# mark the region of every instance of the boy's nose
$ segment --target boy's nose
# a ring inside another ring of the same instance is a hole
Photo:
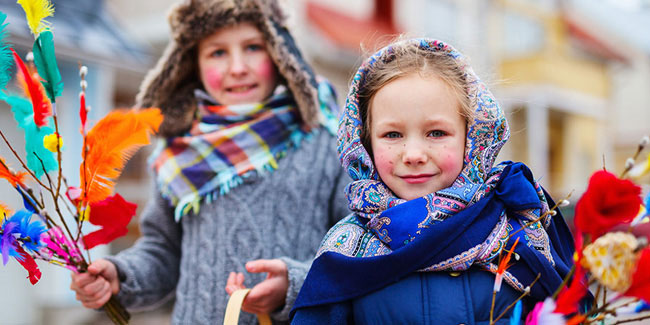
[[[246,74],[248,70],[248,67],[244,58],[240,55],[233,55],[230,60],[229,73],[233,75],[239,75]]]

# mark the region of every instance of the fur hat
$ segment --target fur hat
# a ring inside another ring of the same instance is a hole
[[[316,126],[320,119],[316,79],[312,69],[305,62],[286,26],[286,18],[276,0],[186,0],[172,7],[168,17],[171,30],[171,39],[161,58],[153,69],[149,71],[142,84],[136,99],[136,107],[159,107],[164,115],[164,120],[160,129],[160,136],[172,136],[181,134],[189,129],[195,116],[196,104],[193,93],[195,88],[202,88],[198,68],[197,46],[200,40],[210,35],[220,28],[243,22],[250,22],[256,25],[264,36],[269,54],[296,100],[304,125],[309,128]]]

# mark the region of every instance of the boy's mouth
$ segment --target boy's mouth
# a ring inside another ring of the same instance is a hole
[[[250,85],[243,85],[231,87],[227,87],[226,90],[227,92],[234,93],[244,93],[249,91],[258,86],[256,84],[252,84]]]

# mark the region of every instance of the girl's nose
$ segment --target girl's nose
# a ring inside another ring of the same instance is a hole
[[[427,162],[428,156],[424,150],[424,146],[415,142],[411,141],[411,142],[405,144],[403,155],[403,163],[409,165],[414,165],[423,164]]]

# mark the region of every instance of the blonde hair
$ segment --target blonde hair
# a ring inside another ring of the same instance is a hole
[[[423,49],[411,43],[399,42],[392,45],[392,50],[388,56],[377,60],[368,71],[363,80],[363,85],[359,88],[358,95],[360,115],[363,125],[361,137],[364,146],[371,155],[370,136],[370,128],[371,116],[369,109],[373,98],[380,89],[387,84],[401,77],[416,73],[423,77],[435,76],[441,79],[453,92],[459,103],[459,112],[465,119],[466,123],[471,123],[473,114],[472,105],[468,92],[468,87],[464,70],[454,58],[443,52],[434,51]]]

